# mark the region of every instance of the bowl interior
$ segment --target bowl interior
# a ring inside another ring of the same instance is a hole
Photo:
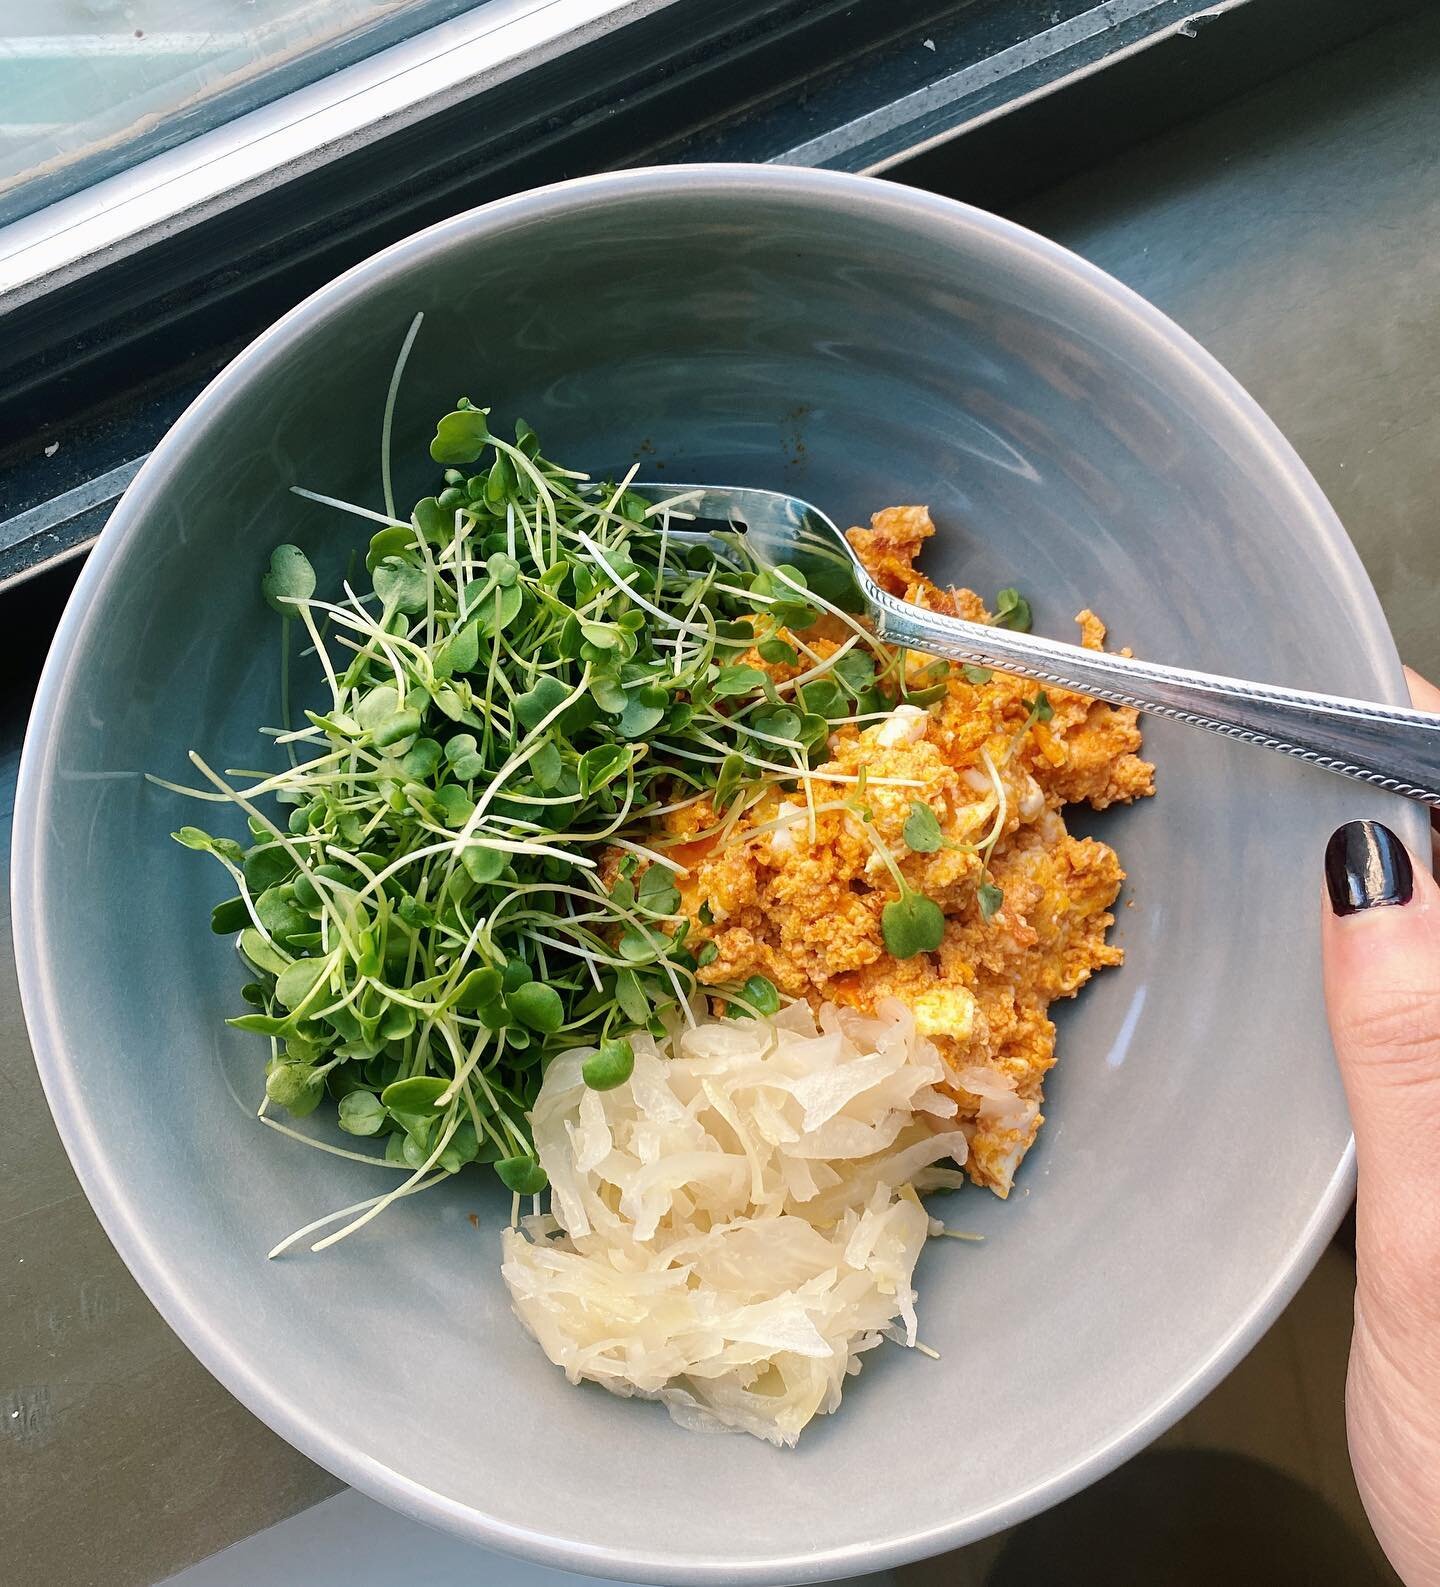
[[[391,364],[412,315],[425,311],[394,425],[397,496],[404,507],[434,485],[425,447],[435,418],[461,394],[537,428],[550,455],[582,467],[796,490],[849,524],[892,502],[927,501],[940,528],[927,564],[940,579],[1027,592],[1040,630],[1065,637],[1086,604],[1141,655],[1388,699],[1399,676],[1373,597],[1342,535],[1290,452],[1222,375],[1140,304],[1062,255],[987,217],[873,182],[764,170],[629,174],[510,201],[413,239],[315,298],[243,356],[181,422],[134,485],[82,580],[44,684],[23,783],[17,912],[27,1006],[57,1118],[106,1226],[165,1314],[224,1381],[274,1426],[352,1483],[463,1535],[579,1569],[667,1580],[779,1580],[844,1573],[967,1540],[1058,1497],[1151,1437],[1235,1360],[1301,1277],[1346,1193],[1348,1126],[1324,1031],[1315,964],[1317,856],[1333,824],[1368,811],[1411,830],[1394,801],[1281,759],[1163,723],[1149,730],[1160,795],[1138,809],[1079,819],[1118,847],[1131,879],[1115,933],[1130,957],[1064,1010],[1045,1133],[1006,1205],[978,1191],[952,1197],[942,1213],[985,1244],[935,1243],[919,1269],[921,1335],[942,1359],[882,1349],[794,1453],[676,1430],[660,1409],[570,1387],[511,1317],[497,1265],[506,1200],[479,1174],[407,1202],[330,1253],[265,1262],[267,1248],[298,1225],[391,1185],[389,1173],[306,1150],[255,1124],[262,1059],[257,1040],[225,1029],[244,975],[206,916],[225,889],[217,868],[168,842],[169,829],[214,816],[139,780],[142,770],[187,780],[192,746],[217,767],[273,764],[255,726],[277,718],[277,624],[256,590],[272,545],[297,540],[332,583],[369,536],[364,524],[287,494],[292,482],[380,509],[380,420]]]

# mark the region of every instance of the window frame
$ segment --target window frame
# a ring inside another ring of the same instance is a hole
[[[1372,0],[1361,19],[1349,0],[1013,0],[623,0],[590,0],[592,29],[532,39],[483,71],[472,55],[439,91],[281,162],[101,251],[82,249],[0,298],[0,590],[88,548],[126,476],[228,357],[302,297],[360,259],[442,217],[521,189],[604,168],[717,159],[817,164],[890,176],[1002,210],[1108,154],[1420,6],[1427,0]],[[437,42],[420,36],[394,48],[418,57]]]
[[[131,254],[160,236],[197,223],[431,115],[613,29],[666,8],[674,0],[487,0],[473,9],[427,28],[137,161],[0,227],[0,314]]]

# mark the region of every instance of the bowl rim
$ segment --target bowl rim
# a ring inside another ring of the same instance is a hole
[[[823,1580],[875,1571],[946,1552],[1028,1518],[1103,1476],[1146,1446],[1207,1394],[1257,1342],[1299,1288],[1335,1231],[1352,1198],[1355,1180],[1354,1139],[1349,1140],[1314,1211],[1267,1284],[1218,1345],[1165,1397],[1132,1417],[1111,1439],[1062,1470],[982,1511],[841,1547],[733,1562],[709,1556],[619,1550],[514,1525],[425,1487],[359,1451],[289,1404],[281,1388],[247,1366],[209,1319],[204,1302],[171,1272],[106,1156],[87,1111],[81,1074],[61,1039],[60,993],[48,962],[41,922],[46,847],[45,794],[74,659],[123,547],[216,407],[324,315],[377,279],[452,240],[508,230],[597,201],[742,192],[835,210],[887,208],[900,224],[927,224],[998,241],[1063,273],[1125,315],[1153,347],[1247,428],[1308,516],[1316,545],[1345,591],[1359,650],[1374,672],[1377,697],[1390,704],[1409,704],[1398,655],[1373,587],[1333,508],[1280,430],[1218,361],[1148,301],[1075,253],[1019,225],[961,202],[871,177],[797,166],[701,163],[638,168],[571,179],[493,201],[416,232],[354,266],[300,302],[247,346],[196,397],[147,459],[109,520],[78,579],[55,634],[35,696],[18,773],[12,852],[14,943],[22,1005],[46,1099],[76,1174],[107,1235],[163,1319],[221,1384],[280,1436],[347,1483],[400,1512],[479,1544],[562,1570],[664,1584],[753,1584]],[[1425,823],[1417,807],[1396,808],[1395,822],[1416,846]]]

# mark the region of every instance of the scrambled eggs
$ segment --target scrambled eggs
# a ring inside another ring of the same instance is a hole
[[[1003,1198],[1040,1127],[1043,1078],[1056,1059],[1049,1003],[1075,994],[1097,968],[1120,963],[1122,951],[1105,940],[1124,873],[1110,846],[1069,835],[1060,810],[1081,801],[1097,809],[1153,793],[1153,768],[1141,758],[1136,712],[1049,690],[1050,717],[1033,709],[1036,685],[1000,674],[975,683],[956,665],[945,678],[945,695],[925,710],[902,704],[873,725],[838,727],[824,772],[859,777],[862,783],[814,780],[789,797],[771,792],[718,837],[716,811],[705,801],[667,816],[667,851],[688,868],[680,883],[693,948],[715,944],[699,976],[710,984],[763,975],[788,996],[870,1010],[886,994],[901,998],[940,1050],[970,1143],[968,1173]],[[986,622],[989,614],[973,591],[940,589],[914,568],[914,558],[934,528],[924,506],[885,509],[848,536],[868,570],[888,591],[928,608]],[[898,960],[887,951],[880,916],[898,890],[876,842],[885,846],[909,886],[933,899],[946,918],[939,950]],[[918,800],[937,817],[943,845],[917,853],[905,842],[905,824]],[[1088,610],[1077,618],[1086,647],[1103,647],[1105,626]],[[819,655],[832,654],[844,636],[807,629],[804,642]],[[753,650],[746,660],[782,682],[799,668],[765,663]],[[1001,894],[989,919],[981,909],[981,884]],[[922,672],[933,658],[910,656],[907,666]]]

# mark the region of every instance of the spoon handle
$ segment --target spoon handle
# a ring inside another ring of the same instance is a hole
[[[1230,678],[1115,655],[935,613],[871,589],[870,597],[879,637],[887,643],[1032,678],[1063,689],[1176,720],[1297,757],[1319,767],[1375,785],[1433,807],[1440,807],[1440,715]]]

